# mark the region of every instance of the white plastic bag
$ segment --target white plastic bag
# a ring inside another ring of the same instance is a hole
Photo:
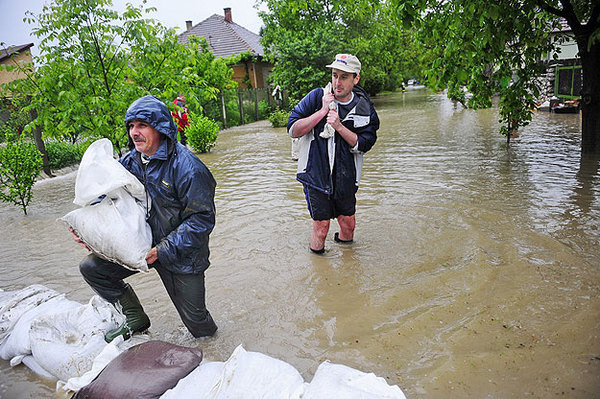
[[[210,391],[216,386],[220,379],[223,371],[224,366],[224,362],[202,362],[195,370],[179,381],[175,387],[166,391],[159,399],[189,399],[210,398]]]
[[[91,369],[80,376],[73,377],[66,381],[59,381],[57,384],[57,390],[72,391],[77,391],[91,382],[104,368],[107,365],[123,351],[119,346],[123,341],[123,336],[118,336],[118,337],[105,346],[99,354],[93,360]]]
[[[7,293],[3,293],[2,300],[0,304],[0,342],[3,342],[11,333],[16,324],[22,316],[42,303],[50,299],[59,295],[59,293],[42,285],[34,284],[17,291]]]
[[[123,336],[118,336],[110,343],[105,345],[102,350],[93,360],[91,369],[79,376],[71,377],[68,381],[59,380],[57,383],[57,391],[63,391],[67,392],[71,391],[76,392],[93,381],[112,360],[131,347],[138,345],[149,340],[149,336],[145,335],[135,335],[126,341],[124,340]],[[24,364],[26,359],[23,359]]]
[[[61,220],[74,230],[77,234],[95,254],[102,258],[121,265],[131,270],[149,271],[145,258],[152,245],[152,237],[151,230],[145,219],[145,212],[131,195],[123,188],[118,188],[108,194],[98,203],[80,208],[66,214]]]
[[[311,382],[305,389],[302,399],[317,399],[328,398],[351,399],[407,399],[398,386],[394,385],[388,385],[385,379],[377,376],[372,373],[365,373],[347,366],[338,364],[333,364],[327,361],[320,364]]]
[[[285,362],[257,352],[247,352],[240,344],[225,363],[219,380],[206,397],[215,399],[242,398],[251,399],[255,398],[272,399],[292,399],[301,398],[304,387],[304,380],[297,370],[291,365]]]
[[[113,306],[99,297],[94,295],[89,303],[70,310],[53,314],[40,316],[31,323],[30,333],[31,349],[32,355],[39,366],[58,379],[67,381],[71,378],[83,375],[92,368],[93,361],[106,345],[104,338],[105,332],[116,327],[122,319]]]
[[[31,322],[40,316],[44,315],[48,315],[73,309],[80,306],[79,302],[72,301],[65,298],[64,293],[42,303],[28,311],[20,317],[9,335],[0,346],[0,357],[5,360],[9,360],[17,356],[31,354],[30,333]]]
[[[135,198],[144,202],[145,191],[144,187],[137,178],[124,168],[113,156],[113,146],[109,139],[104,138],[94,142],[88,147],[81,160],[77,175],[75,187],[75,198],[74,203],[80,206],[85,206],[93,202],[102,195],[124,186]]]
[[[145,258],[152,245],[152,235],[150,226],[146,222],[146,207],[150,206],[144,187],[135,176],[125,169],[113,156],[112,143],[107,139],[101,139],[91,144],[85,153],[80,164],[75,186],[75,203],[83,207],[70,212],[60,219],[71,228],[94,253],[100,257],[123,266],[131,270],[149,271]]]
[[[12,359],[10,363],[11,367],[14,367],[22,363],[39,376],[46,379],[52,380],[56,380],[55,376],[51,374],[38,364],[33,355],[27,355],[25,356],[19,356]]]

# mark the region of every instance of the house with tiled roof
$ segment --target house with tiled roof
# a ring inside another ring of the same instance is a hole
[[[27,76],[21,71],[14,69],[8,72],[3,66],[12,66],[19,65],[24,67],[33,63],[30,48],[35,44],[31,43],[0,48],[0,66],[0,85],[6,83],[19,79],[25,78]]]
[[[229,57],[247,52],[251,52],[253,60],[247,60],[232,66],[234,71],[233,79],[237,81],[242,88],[261,88],[267,86],[267,80],[274,65],[263,61],[264,51],[260,41],[260,36],[233,22],[231,8],[224,8],[224,16],[215,14],[193,26],[191,21],[186,21],[186,31],[180,34],[178,41],[182,43],[187,43],[189,37],[193,35],[206,38],[212,53],[217,57]]]
[[[579,56],[577,44],[572,30],[569,26],[566,20],[562,18],[558,20],[558,25],[551,33],[552,40],[558,45],[559,51],[555,52],[550,52],[544,61],[548,66],[546,79],[547,85],[545,91],[548,97],[558,97],[564,99],[571,99],[580,97],[580,93],[582,89],[582,73],[581,60]]]

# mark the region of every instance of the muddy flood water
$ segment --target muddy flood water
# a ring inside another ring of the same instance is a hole
[[[208,307],[220,328],[213,338],[196,340],[186,331],[155,272],[129,278],[152,321],[151,338],[201,348],[208,361],[226,361],[238,345],[291,363],[309,382],[320,363],[326,359],[383,377],[391,384],[398,384],[409,398],[598,398],[600,392],[600,177],[597,160],[580,156],[580,116],[536,113],[531,124],[507,145],[498,133],[497,110],[466,110],[439,94],[412,87],[407,92],[380,96],[374,100],[382,123],[374,149],[366,155],[358,198],[355,244],[343,247],[332,240],[339,226],[333,221],[323,257],[310,253],[308,246],[311,224],[290,153],[291,144],[284,128],[272,128],[266,121],[222,131],[213,152],[199,156],[212,171],[218,183],[216,194],[217,223],[211,238],[211,265],[206,274]],[[28,217],[11,205],[0,203],[0,289],[11,291],[37,283],[66,294],[68,298],[85,304],[93,294],[80,276],[77,265],[86,254],[57,219],[76,207],[73,203],[75,172],[36,183]],[[55,383],[40,378],[23,366],[12,367],[0,359],[0,398],[54,398]]]

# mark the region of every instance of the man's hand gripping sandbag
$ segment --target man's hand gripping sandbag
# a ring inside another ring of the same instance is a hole
[[[82,207],[69,213],[60,219],[67,224],[88,248],[98,256],[121,265],[132,270],[149,271],[145,258],[152,245],[152,236],[150,227],[146,222],[146,208],[150,208],[143,184],[113,157],[112,143],[107,139],[100,139],[90,145],[82,158],[76,179],[74,203]]]

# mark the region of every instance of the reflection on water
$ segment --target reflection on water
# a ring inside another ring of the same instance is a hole
[[[358,194],[356,243],[346,247],[332,242],[337,225],[333,222],[324,257],[314,255],[307,249],[311,225],[290,154],[290,141],[284,129],[273,129],[263,122],[223,131],[213,152],[201,156],[217,179],[217,225],[211,239],[211,266],[207,273],[207,304],[221,329],[213,339],[195,340],[187,333],[154,272],[131,279],[152,320],[151,337],[202,348],[208,360],[226,360],[237,345],[288,361],[309,381],[321,361],[328,359],[385,377],[392,384],[399,384],[409,397],[540,397],[569,394],[579,398],[594,397],[600,390],[600,302],[597,295],[600,281],[600,178],[597,158],[580,158],[580,116],[536,113],[532,122],[508,145],[498,133],[497,110],[466,110],[438,94],[412,88],[405,92],[375,98],[381,122],[378,142],[365,159],[362,184]],[[80,277],[76,266],[86,253],[72,242],[67,230],[55,220],[72,209],[74,174],[37,183],[27,218],[6,204],[0,205],[1,233],[0,288],[11,291],[34,283],[44,284],[82,303],[93,294]],[[53,383],[39,379],[23,367],[12,368],[0,361],[0,397],[54,397]]]

